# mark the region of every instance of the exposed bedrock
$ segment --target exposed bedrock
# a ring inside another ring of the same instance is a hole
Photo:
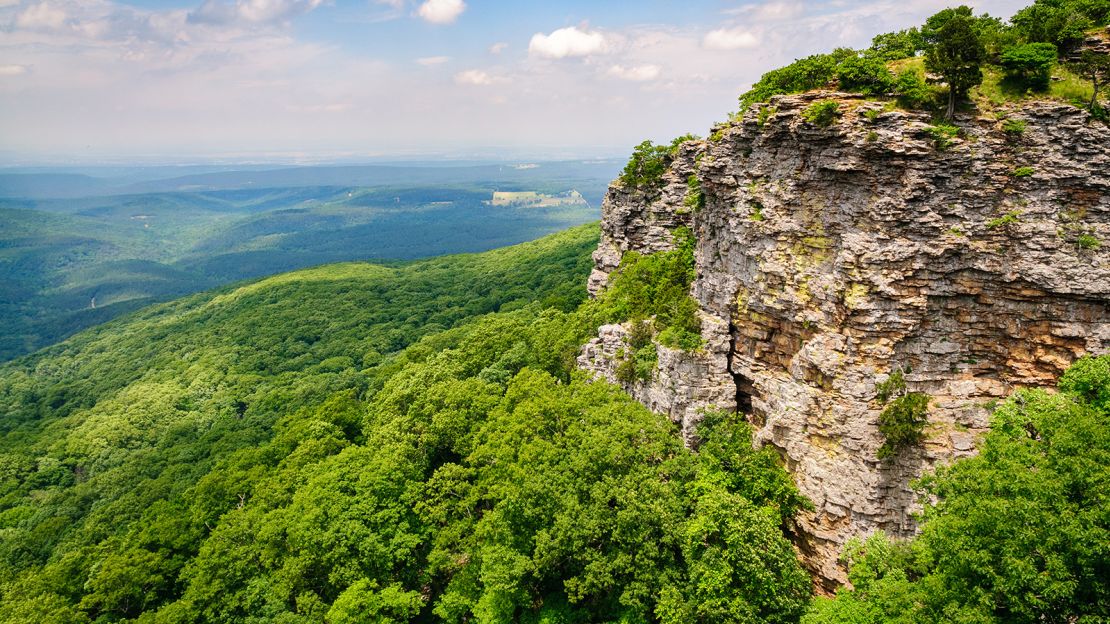
[[[961,136],[938,139],[927,115],[892,110],[850,94],[822,93],[775,98],[765,110],[753,109],[739,120],[714,128],[709,140],[684,144],[658,190],[627,189],[614,182],[603,206],[602,236],[589,289],[598,293],[627,250],[650,253],[671,248],[674,228],[689,225],[696,235],[697,278],[691,292],[702,308],[705,349],[693,354],[662,348],[654,378],[626,386],[641,402],[681,423],[687,440],[695,440],[698,417],[708,406],[744,411],[756,429],[756,444],[774,446],[816,510],[800,519],[798,547],[826,589],[846,580],[837,557],[846,539],[880,529],[901,537],[913,534],[916,499],[908,483],[937,464],[972,452],[988,421],[991,404],[1018,387],[1051,385],[1077,356],[1110,351],[1110,130],[1075,107],[1045,101],[1009,110],[1005,120],[992,116],[958,118]],[[902,369],[909,389],[930,396],[925,442],[880,462],[876,384]],[[612,381],[627,328],[606,325],[579,357],[580,366]],[[802,120],[801,111],[821,98],[839,100],[841,117],[825,129]],[[689,174],[696,174],[706,198],[704,208],[691,212],[684,205]]]

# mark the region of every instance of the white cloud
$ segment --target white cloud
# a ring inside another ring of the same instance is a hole
[[[434,66],[443,64],[449,61],[451,57],[445,56],[433,56],[431,57],[424,57],[415,59],[416,63],[427,67],[430,66]]]
[[[770,2],[756,7],[753,15],[754,19],[761,21],[776,21],[792,19],[802,15],[804,11],[804,6],[799,2]]]
[[[492,54],[499,54],[509,47],[509,44],[505,42],[499,42],[492,44],[489,48],[489,52]]]
[[[482,70],[466,70],[455,75],[455,82],[462,85],[483,86],[488,86],[506,82],[506,79],[498,76],[494,76]]]
[[[436,24],[448,24],[453,22],[463,13],[466,8],[466,3],[462,0],[427,0],[417,8],[417,15],[427,21]]]
[[[801,2],[781,1],[772,1],[754,5],[746,5],[737,9],[733,9],[725,12],[744,16],[747,21],[766,22],[773,22],[796,18],[804,13],[804,7]]]
[[[261,24],[285,21],[293,17],[312,11],[322,4],[324,0],[235,0],[231,3],[224,0],[206,0],[201,6],[188,14],[189,22],[212,24],[227,24],[239,22],[250,24]]]
[[[549,36],[539,32],[532,36],[529,46],[529,55],[545,58],[556,59],[571,57],[582,57],[604,52],[608,49],[606,36],[598,31],[583,30],[573,26],[555,30]]]
[[[18,76],[26,73],[27,69],[25,66],[19,65],[0,65],[0,76]]]
[[[65,25],[67,14],[64,10],[48,2],[43,2],[26,7],[16,18],[16,25],[22,28],[31,29],[58,29]]]
[[[610,67],[607,73],[611,76],[624,80],[640,82],[654,80],[659,76],[661,71],[659,66],[650,64],[634,66],[615,65]]]
[[[751,32],[742,28],[731,28],[714,30],[706,34],[703,40],[703,46],[709,49],[718,50],[729,50],[752,49],[760,45],[760,39]]]

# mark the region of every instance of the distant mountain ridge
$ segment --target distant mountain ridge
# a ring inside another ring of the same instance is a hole
[[[468,165],[358,165],[283,167],[207,172],[137,181],[128,176],[103,178],[79,173],[0,173],[0,198],[23,199],[68,199],[93,196],[224,190],[251,188],[284,188],[306,186],[369,186],[394,185],[403,181],[406,185],[491,183],[518,184],[557,179],[593,178],[610,179],[619,171],[620,163],[614,160],[596,161],[564,161],[525,163],[536,166],[521,167],[519,163]]]

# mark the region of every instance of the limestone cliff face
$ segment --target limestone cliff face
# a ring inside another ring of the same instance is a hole
[[[829,588],[846,579],[836,559],[847,538],[880,529],[896,535],[913,534],[915,497],[908,482],[937,464],[971,453],[987,425],[990,405],[1017,387],[1050,385],[1080,354],[1110,351],[1110,130],[1073,106],[1034,102],[1008,112],[1008,120],[1026,122],[1023,133],[991,116],[958,118],[961,136],[937,143],[926,115],[894,111],[851,95],[823,93],[775,98],[767,108],[715,129],[710,140],[684,144],[658,192],[611,187],[603,208],[602,236],[589,289],[596,294],[626,251],[655,252],[672,246],[670,231],[682,224],[694,229],[698,277],[691,292],[702,308],[705,349],[694,354],[661,349],[654,379],[626,388],[648,406],[671,416],[693,440],[700,411],[710,406],[743,411],[756,428],[756,444],[774,446],[816,509],[799,520],[799,546],[808,565]],[[905,370],[909,389],[930,396],[926,443],[880,462],[876,385],[895,370]],[[626,329],[608,325],[582,352],[579,365],[611,380]],[[826,129],[805,122],[800,113],[816,99],[837,98],[842,116]],[[689,213],[683,204],[688,175],[696,174],[707,199],[703,209]]]

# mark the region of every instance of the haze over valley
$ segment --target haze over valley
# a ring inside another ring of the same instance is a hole
[[[181,168],[115,170],[93,169],[92,175],[65,171],[0,173],[0,282],[0,359],[7,359],[49,345],[83,328],[158,301],[240,280],[331,262],[352,260],[397,261],[446,254],[479,251],[522,242],[598,218],[604,187],[620,167],[616,161],[491,164],[441,164],[229,169],[182,174]]]

